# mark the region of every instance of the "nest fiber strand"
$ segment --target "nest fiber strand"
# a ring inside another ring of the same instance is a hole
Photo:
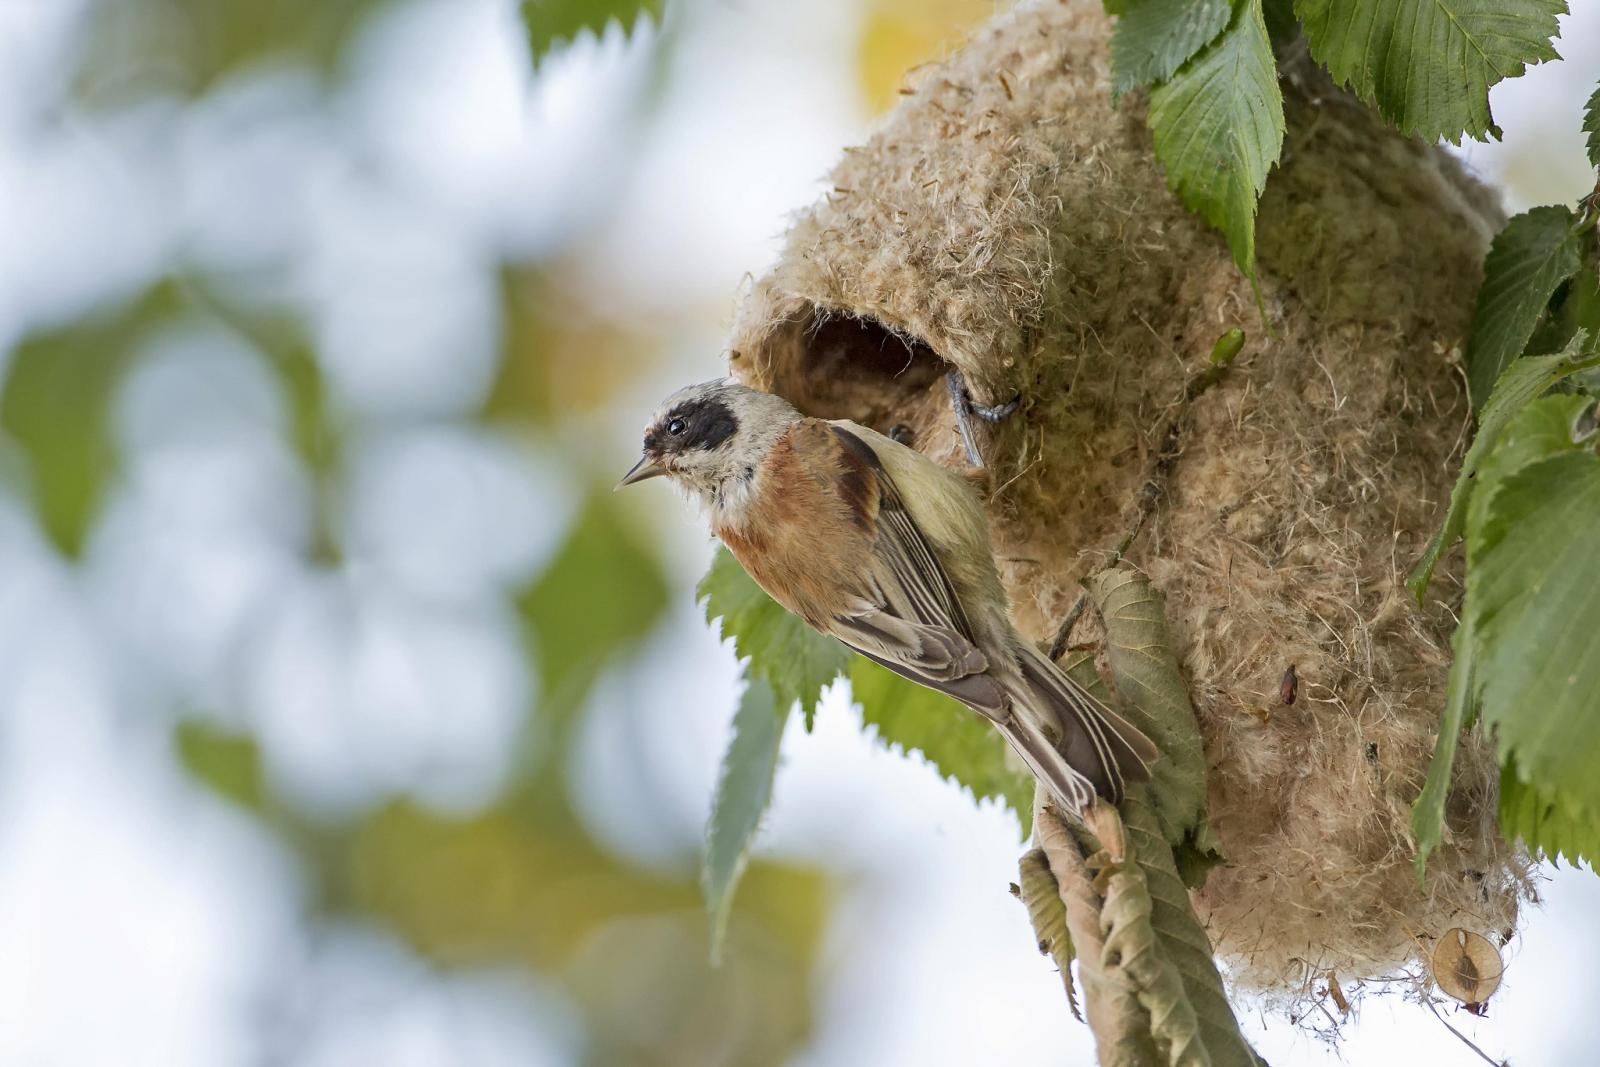
[[[1425,956],[1432,939],[1454,926],[1496,935],[1511,928],[1526,888],[1526,859],[1499,839],[1494,823],[1496,765],[1481,738],[1463,737],[1447,811],[1448,841],[1430,857],[1425,887],[1416,886],[1408,814],[1425,778],[1443,697],[1460,563],[1442,568],[1427,609],[1409,600],[1402,578],[1438,521],[1466,433],[1469,406],[1454,356],[1471,315],[1483,254],[1502,218],[1493,198],[1442,152],[1394,133],[1307,69],[1285,83],[1288,128],[1282,164],[1269,181],[1257,229],[1267,327],[1219,235],[1188,215],[1164,185],[1137,100],[1110,105],[1107,19],[1090,0],[1033,5],[999,18],[947,63],[920,71],[906,100],[868,144],[847,154],[832,176],[833,191],[796,220],[779,261],[743,301],[730,341],[733,372],[819,416],[848,417],[902,437],[949,466],[965,464],[941,376],[954,365],[982,404],[1024,397],[1019,414],[979,434],[990,467],[987,504],[1018,625],[1044,640],[1125,532],[1167,425],[1220,334],[1239,325],[1253,336],[1224,379],[1189,406],[1164,495],[1129,556],[1164,594],[1175,647],[1196,702],[1208,767],[1209,812],[1228,858],[1193,900],[1236,987],[1297,998],[1331,970],[1347,980],[1383,974]],[[1286,706],[1279,686],[1293,664],[1298,698]]]

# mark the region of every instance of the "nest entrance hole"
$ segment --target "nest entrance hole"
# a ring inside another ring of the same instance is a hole
[[[789,400],[806,415],[830,419],[849,419],[887,434],[897,427],[907,427],[919,441],[948,404],[944,377],[953,366],[922,340],[899,333],[871,317],[812,309],[804,317],[783,324],[768,337],[756,365],[762,367],[766,387]]]

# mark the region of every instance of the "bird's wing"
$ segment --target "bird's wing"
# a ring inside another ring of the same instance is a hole
[[[871,532],[870,589],[855,612],[834,617],[832,632],[847,644],[899,674],[953,696],[993,720],[1022,757],[1070,810],[1083,812],[1099,794],[1115,803],[1122,798],[1126,779],[1148,777],[1147,765],[1158,755],[1152,743],[1131,724],[1098,701],[1049,660],[1022,642],[1015,650],[1017,675],[993,676],[967,614],[937,553],[906,507],[894,481],[870,447],[846,427],[832,426],[844,446],[848,502]]]
[[[848,430],[836,425],[829,427],[839,440],[851,506],[873,533],[864,586],[851,610],[834,616],[830,630],[842,641],[895,672],[950,695],[992,718],[1004,712],[1004,693],[998,683],[988,675],[989,661],[976,642],[972,625],[935,550],[908,511],[896,485],[868,445]]]

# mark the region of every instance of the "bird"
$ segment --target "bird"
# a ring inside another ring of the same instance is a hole
[[[1140,730],[1093,696],[1015,630],[994,559],[986,516],[971,481],[896,440],[848,420],[826,420],[803,415],[786,400],[727,378],[682,387],[658,405],[643,436],[642,455],[616,488],[666,476],[702,506],[714,533],[761,588],[809,626],[909,680],[952,697],[994,724],[1063,812],[1081,818],[1100,799],[1119,804],[1129,783],[1147,778],[1158,749]]]

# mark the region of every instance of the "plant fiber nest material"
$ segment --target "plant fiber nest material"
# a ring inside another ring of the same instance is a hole
[[[1469,429],[1469,408],[1457,362],[1488,244],[1502,217],[1493,197],[1442,152],[1396,134],[1305,66],[1285,82],[1288,134],[1261,208],[1257,241],[1266,324],[1221,237],[1187,214],[1163,184],[1137,96],[1111,106],[1108,20],[1090,0],[1038,4],[998,18],[946,63],[914,72],[907,98],[866,145],[845,153],[826,197],[795,220],[776,266],[745,295],[729,342],[732,372],[812,413],[899,432],[943,464],[965,466],[942,375],[957,366],[980,404],[1023,398],[1014,418],[979,430],[996,548],[1020,628],[1045,641],[1128,529],[1169,420],[1181,413],[1179,450],[1154,513],[1128,555],[1165,596],[1176,649],[1196,704],[1207,759],[1209,814],[1227,857],[1192,898],[1235,988],[1290,1003],[1312,995],[1331,970],[1346,982],[1419,966],[1437,937],[1454,926],[1507,937],[1530,890],[1527,857],[1501,840],[1495,825],[1497,773],[1491,748],[1475,733],[1462,739],[1447,811],[1448,836],[1418,889],[1408,818],[1428,768],[1442,705],[1461,561],[1443,565],[1426,608],[1416,607],[1402,581],[1437,524]],[[1223,332],[1237,325],[1251,338],[1221,381],[1184,408],[1184,391]],[[1282,679],[1295,666],[1297,699],[1285,705]]]

